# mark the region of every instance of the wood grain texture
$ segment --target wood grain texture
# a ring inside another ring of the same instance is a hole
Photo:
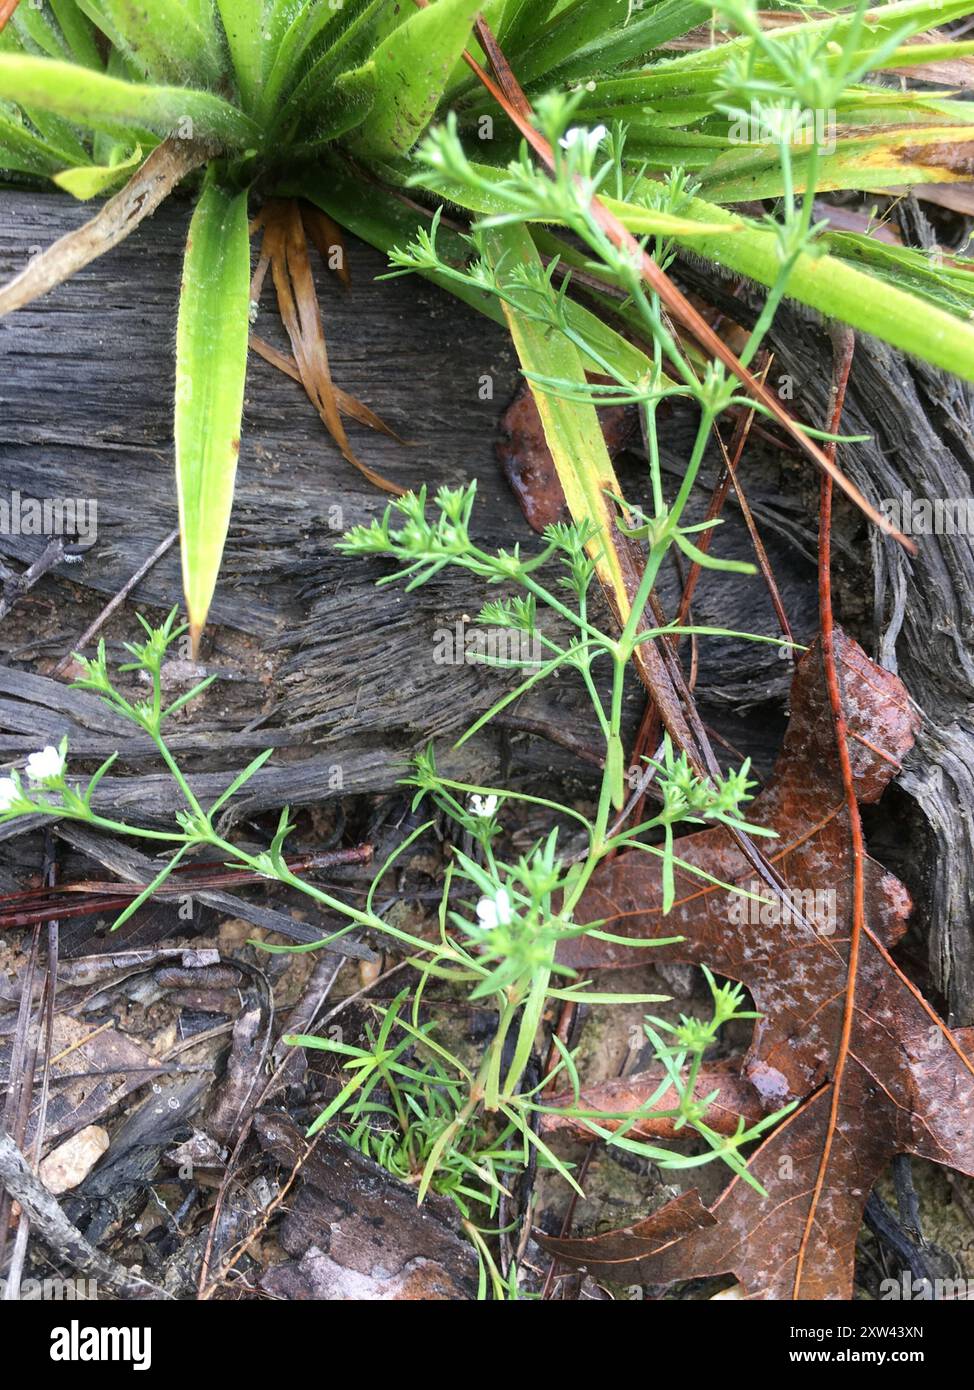
[[[433,660],[435,634],[478,612],[484,593],[452,572],[413,594],[373,585],[386,566],[342,558],[333,545],[341,529],[376,515],[386,503],[341,457],[297,385],[251,354],[235,509],[215,601],[207,667],[226,676],[179,724],[175,741],[205,795],[217,789],[263,745],[282,749],[239,800],[240,813],[334,796],[328,771],[340,765],[344,793],[386,789],[399,775],[404,757],[429,739],[457,734],[496,697],[509,677],[474,664],[443,666]],[[82,627],[65,596],[79,587],[105,597],[115,592],[174,523],[171,403],[175,314],[188,205],[171,202],[114,252],[44,298],[0,322],[0,496],[95,498],[98,505],[98,543],[83,561],[44,581],[63,629],[49,648],[59,657]],[[486,545],[538,545],[497,467],[494,450],[499,418],[519,379],[504,331],[416,278],[376,283],[386,264],[370,247],[350,243],[351,289],[315,266],[335,381],[374,408],[410,445],[349,425],[353,446],[380,472],[408,487],[478,481],[476,539]],[[0,684],[0,756],[9,759],[67,731],[79,756],[104,757],[123,733],[96,703],[39,674],[36,653],[9,639],[17,652]],[[703,656],[699,689],[703,705],[743,737],[737,710],[785,693],[789,673],[771,648],[717,642]],[[6,194],[0,212],[0,277],[15,273],[29,255],[83,219],[85,211],[60,195]],[[152,768],[144,741],[127,735],[119,768],[99,789],[105,811],[163,822],[178,803],[173,786]],[[761,581],[731,582],[703,583],[694,609],[698,621],[776,631]],[[526,699],[517,713],[585,735],[584,699],[572,680],[560,680]],[[809,635],[815,620],[810,570],[786,537],[776,545],[799,634]],[[163,610],[181,599],[177,556],[174,550],[140,583],[134,597],[141,606]],[[521,738],[515,775],[588,770],[564,750]],[[487,735],[447,764],[461,772],[498,765],[511,735]],[[684,456],[693,421],[675,414],[666,421],[666,459],[675,474]],[[0,534],[0,554],[17,563],[34,558],[42,539]],[[267,292],[256,329],[281,347],[287,346]],[[773,755],[777,726],[764,720],[757,733],[758,760]],[[726,553],[746,554],[746,537],[732,517],[727,529]],[[762,492],[774,499],[781,482],[774,465],[764,466]],[[629,724],[637,719],[644,697],[634,681],[629,700]],[[635,492],[642,466],[633,464],[629,477]],[[116,621],[114,647],[129,633]],[[675,575],[666,575],[663,592],[675,592]]]

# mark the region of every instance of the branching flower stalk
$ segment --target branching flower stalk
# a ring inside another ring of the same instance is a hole
[[[558,668],[578,671],[593,700],[594,717],[607,751],[594,817],[541,796],[458,781],[438,773],[432,749],[418,756],[406,783],[453,823],[456,839],[469,834],[475,852],[455,850],[446,875],[435,937],[428,938],[403,930],[375,911],[375,896],[387,872],[434,822],[419,825],[379,869],[361,910],[296,874],[285,863],[284,844],[293,827],[286,807],[267,850],[250,854],[220,832],[218,814],[268,759],[269,749],[253,760],[208,807],[203,806],[165,739],[164,722],[209,685],[209,679],[167,704],[160,674],[167,649],[181,634],[173,613],[159,629],[143,623],[147,640],[127,646],[132,659],[120,669],[147,677],[152,692],[144,700],[131,700],[109,676],[103,642],[76,682],[152,738],[184,801],[172,830],[144,828],[105,817],[97,809],[97,787],[116,759],[110,757],[84,782],[69,773],[67,741],[31,757],[25,770],[0,779],[0,823],[22,815],[74,820],[108,832],[170,847],[158,874],[115,920],[118,928],[156,892],[186,855],[204,848],[225,862],[299,891],[345,922],[339,930],[305,947],[256,944],[270,952],[304,951],[326,946],[357,926],[380,934],[405,952],[419,976],[407,1017],[402,999],[386,1012],[372,1048],[357,1050],[327,1038],[291,1037],[288,1041],[341,1054],[352,1077],[309,1130],[310,1134],[341,1114],[357,1144],[414,1176],[420,1201],[431,1187],[468,1203],[471,1173],[489,1204],[510,1164],[523,1167],[533,1146],[542,1162],[576,1185],[568,1168],[535,1131],[535,1117],[548,1109],[539,1094],[552,1077],[565,1070],[577,1095],[580,1085],[573,1056],[556,1040],[561,1059],[552,1076],[531,1084],[527,1078],[545,1006],[554,999],[592,1004],[651,1003],[661,996],[598,993],[557,962],[558,943],[586,933],[613,941],[596,922],[575,921],[576,910],[597,865],[613,850],[626,847],[662,857],[669,908],[675,865],[729,891],[738,891],[684,862],[674,852],[673,827],[719,822],[769,834],[741,818],[752,787],[747,766],[711,787],[667,746],[655,770],[662,803],[658,814],[637,826],[612,830],[609,815],[621,807],[624,787],[621,735],[622,686],[633,649],[648,634],[612,636],[595,624],[586,602],[594,571],[585,533],[568,524],[550,527],[539,554],[523,558],[518,548],[490,553],[473,544],[468,529],[475,488],[439,491],[434,521],[427,518],[427,496],[408,495],[392,503],[383,519],[349,533],[342,547],[352,555],[392,554],[413,588],[450,563],[520,591],[485,604],[478,621],[520,629],[539,639],[547,660],[493,663],[525,668],[524,679],[477,721],[464,740],[524,691]],[[497,1009],[497,1033],[472,1065],[440,1044],[420,1015],[424,989],[435,980],[460,986],[472,1003]],[[545,808],[558,823],[526,854],[511,862],[500,853],[503,807],[517,800]],[[662,1113],[693,1128],[710,1145],[709,1154],[746,1173],[741,1151],[768,1125],[766,1120],[727,1139],[708,1131],[699,1103],[681,1083],[677,1108]],[[399,1138],[394,1142],[374,1133],[367,1105],[380,1082],[390,1095]],[[566,821],[585,830],[584,854],[561,857],[558,841]],[[641,1151],[667,1167],[685,1166],[686,1156],[650,1144]],[[591,673],[597,662],[610,667],[612,693],[604,700]],[[554,587],[542,581],[543,566],[557,570]],[[683,1066],[661,1049],[669,1075]],[[505,1285],[493,1271],[490,1285],[499,1297]],[[668,625],[652,631],[665,637],[681,629]],[[544,610],[553,626],[538,624]],[[413,1049],[425,1062],[409,1061]]]

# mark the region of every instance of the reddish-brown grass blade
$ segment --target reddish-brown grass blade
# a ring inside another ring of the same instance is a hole
[[[335,397],[341,413],[404,445],[408,442],[404,439],[364,403],[334,384]],[[303,384],[298,365],[293,357],[279,350],[258,335],[251,333],[249,341],[251,349],[267,362],[298,383]]]

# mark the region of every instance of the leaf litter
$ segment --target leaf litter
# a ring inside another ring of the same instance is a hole
[[[907,1153],[974,1176],[974,1141],[967,1118],[974,1104],[971,1030],[949,1030],[889,954],[905,931],[912,902],[904,886],[871,858],[863,864],[865,916],[848,1055],[838,1097],[833,1097],[833,1069],[846,995],[852,902],[850,828],[820,647],[816,645],[802,659],[794,679],[790,722],[773,777],[752,804],[753,819],[778,831],[769,858],[795,896],[783,904],[742,898],[678,870],[676,902],[664,921],[660,860],[638,850],[620,856],[600,870],[579,909],[588,919],[601,919],[607,932],[636,939],[683,933],[684,942],[660,948],[654,959],[705,964],[747,986],[761,1015],[733,1089],[750,1088],[765,1114],[797,1099],[803,1103],[757,1148],[748,1168],[767,1196],[736,1177],[709,1211],[692,1190],[635,1225],[589,1238],[541,1239],[546,1250],[601,1277],[657,1283],[733,1273],[752,1298],[851,1298],[855,1244],[869,1192],[894,1154]],[[877,802],[913,742],[919,719],[900,680],[868,659],[853,640],[836,629],[835,639],[858,803]],[[678,856],[722,880],[754,891],[753,871],[728,833],[719,826],[679,840]],[[563,962],[584,971],[640,965],[644,956],[637,948],[581,936],[564,947]],[[822,1191],[815,1190],[826,1142],[831,1143]]]

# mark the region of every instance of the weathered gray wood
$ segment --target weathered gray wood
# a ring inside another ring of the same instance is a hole
[[[260,745],[292,745],[306,760],[268,765],[255,781],[245,803],[247,810],[314,801],[335,793],[327,773],[340,765],[342,791],[389,787],[407,755],[430,738],[458,732],[492,701],[508,677],[476,665],[442,666],[433,661],[435,634],[478,611],[484,592],[451,571],[415,594],[373,586],[384,564],[348,561],[333,546],[341,528],[376,515],[386,501],[342,460],[297,386],[255,357],[250,372],[236,503],[206,663],[228,676],[188,714],[174,737],[207,792],[224,783]],[[171,526],[175,515],[171,453],[172,340],[187,207],[172,203],[114,252],[44,299],[0,322],[0,495],[94,497],[98,503],[98,542],[80,565],[61,566],[62,577],[104,595],[113,594]],[[375,283],[385,264],[372,249],[352,243],[350,292],[322,273],[319,282],[335,379],[380,412],[412,446],[352,426],[354,445],[374,468],[409,487],[478,480],[477,535],[482,544],[537,546],[494,461],[497,421],[518,379],[504,332],[418,279]],[[0,690],[0,756],[12,757],[67,731],[80,756],[103,757],[120,731],[97,705],[38,675],[12,670]],[[721,642],[704,654],[698,689],[705,712],[722,704],[733,734],[737,709],[786,691],[788,671],[771,649]],[[83,210],[58,195],[7,195],[0,217],[0,276],[14,272],[26,256],[81,219]],[[775,632],[773,615],[759,580],[740,585],[706,576],[694,609],[699,620]],[[178,803],[165,777],[107,778],[101,793],[105,809],[159,821]],[[585,738],[584,700],[570,679],[529,696],[520,714],[561,724]],[[815,619],[807,564],[789,565],[787,547],[771,543],[794,603],[796,631],[807,636]],[[137,601],[166,608],[181,598],[175,550],[138,585]],[[575,767],[578,761],[557,748],[527,744],[519,748],[519,770]],[[677,469],[692,422],[676,413],[667,423],[668,459]],[[0,554],[24,562],[43,544],[39,539],[0,534]],[[498,757],[498,740],[489,737],[452,764],[467,771]],[[128,736],[118,772],[145,771],[145,743]],[[257,328],[284,345],[269,293]],[[725,541],[730,553],[747,553],[739,525]],[[774,728],[757,739],[762,760],[774,750]],[[637,719],[643,694],[633,685],[629,719]],[[58,618],[67,623],[72,605],[58,605]],[[70,628],[55,655],[70,647]]]

